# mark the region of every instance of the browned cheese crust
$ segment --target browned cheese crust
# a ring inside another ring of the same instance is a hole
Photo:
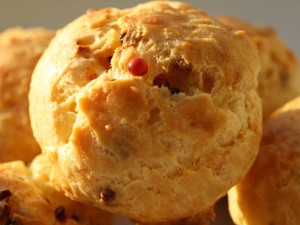
[[[197,216],[210,210],[213,204],[244,176],[250,167],[256,156],[261,135],[261,102],[256,92],[257,84],[257,77],[260,67],[256,47],[243,31],[235,31],[210,17],[206,13],[179,2],[153,1],[129,9],[121,10],[113,8],[91,10],[58,32],[56,36],[38,64],[32,79],[30,97],[30,112],[34,134],[42,148],[44,154],[51,160],[53,169],[52,183],[55,187],[65,191],[68,196],[79,201],[88,202],[110,211],[144,223],[154,223],[178,220]],[[133,57],[140,57],[148,63],[148,72],[143,76],[133,76],[128,69],[128,64]],[[159,74],[170,84],[160,87],[153,82]],[[171,93],[172,88],[177,88],[181,93]]]
[[[280,225],[284,224],[291,225],[296,225],[300,224],[300,216],[299,212],[300,200],[300,138],[300,97],[297,97],[272,114],[265,124],[263,138],[258,156],[252,168],[245,178],[235,187],[229,191],[229,198],[230,212],[234,221],[238,225]]]
[[[0,33],[0,119],[0,162],[4,162],[16,160],[22,160],[27,163],[31,161],[33,157],[39,153],[40,149],[33,136],[29,120],[28,103],[28,96],[31,77],[34,68],[38,60],[54,34],[53,32],[40,28],[25,29],[19,28],[12,28]]]
[[[263,117],[265,121],[271,113],[296,96],[300,95],[300,76],[298,64],[294,54],[286,45],[279,36],[274,28],[256,26],[247,22],[226,16],[219,18],[222,22],[236,29],[244,29],[257,46],[259,54],[262,69],[258,77],[259,82],[258,89],[258,93],[262,100],[263,108]]]

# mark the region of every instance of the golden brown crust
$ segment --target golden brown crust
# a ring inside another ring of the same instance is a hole
[[[262,69],[258,77],[259,84],[258,87],[258,93],[262,99],[263,109],[263,115],[264,121],[275,110],[296,96],[300,95],[300,77],[299,68],[295,56],[292,52],[281,39],[274,28],[266,27],[259,27],[244,21],[233,18],[231,17],[226,16],[219,18],[222,22],[236,29],[241,29],[246,31],[246,32],[257,45]]]
[[[30,111],[34,133],[44,152],[53,162],[53,170],[52,185],[63,190],[72,198],[97,205],[109,211],[127,216],[133,220],[145,223],[160,223],[194,217],[207,212],[217,200],[246,173],[255,158],[261,134],[261,106],[256,91],[259,62],[255,46],[243,32],[236,32],[211,18],[201,11],[179,2],[152,1],[127,10],[111,9],[91,10],[59,32],[37,66],[31,84],[30,101]],[[141,57],[148,63],[148,71],[146,75],[137,78],[128,72],[128,63],[134,57]],[[169,88],[153,85],[153,81],[160,73],[169,81]],[[180,94],[172,94],[169,89],[174,87],[180,90]]]
[[[4,162],[16,160],[22,160],[27,163],[31,161],[33,157],[40,152],[40,148],[33,137],[29,119],[28,104],[28,97],[31,75],[36,63],[53,36],[53,32],[40,28],[25,29],[19,28],[12,28],[0,33],[0,93],[0,144],[1,148],[0,153],[0,162]]]
[[[101,210],[81,203],[75,202],[67,198],[61,193],[48,186],[48,182],[46,174],[50,172],[50,171],[42,156],[35,159],[30,171],[22,161],[9,162],[0,164],[0,224],[11,224],[34,225],[108,225],[112,224],[112,215]],[[39,169],[45,169],[44,171],[40,171]]]
[[[33,225],[31,224],[40,225],[48,225],[61,224],[56,220],[54,210],[49,203],[47,199],[40,190],[33,185],[30,178],[30,174],[29,170],[25,167],[24,163],[20,161],[16,161],[14,162],[6,163],[0,165],[0,195],[4,196],[3,193],[10,193],[5,195],[6,197],[0,199],[0,224],[14,224]],[[73,223],[74,225],[77,223]],[[10,221],[11,223],[7,222]],[[11,222],[14,221],[15,223]]]
[[[300,141],[299,137],[300,133],[300,97],[297,97],[272,114],[265,124],[263,138],[258,156],[252,168],[245,178],[235,187],[229,191],[229,198],[230,212],[236,224],[241,225],[267,225],[272,224],[276,225],[283,224],[295,225],[300,223],[299,207],[300,203],[300,182],[299,178],[300,164]]]
[[[38,155],[33,161],[30,168],[32,175],[32,179],[34,183],[38,188],[42,190],[43,194],[47,197],[52,207],[57,209],[61,206],[64,210],[64,219],[70,218],[76,220],[77,223],[81,225],[111,225],[113,222],[113,215],[98,208],[78,202],[72,200],[66,197],[63,193],[58,191],[51,187],[49,177],[52,175],[51,170],[51,165],[45,155]]]

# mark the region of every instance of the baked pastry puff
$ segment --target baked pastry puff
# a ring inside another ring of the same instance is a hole
[[[147,224],[174,222],[194,218],[211,212],[212,205],[243,177],[249,169],[256,157],[261,136],[261,103],[256,91],[258,82],[257,77],[260,65],[256,47],[243,31],[236,31],[206,14],[203,10],[199,10],[181,2],[161,1],[151,1],[132,8],[121,10],[114,8],[96,9],[90,10],[58,32],[36,67],[32,80],[30,94],[30,113],[34,134],[43,151],[50,160],[54,175],[50,179],[53,186],[65,192],[70,198],[95,205],[110,212],[128,217],[132,220]]]
[[[41,28],[11,28],[0,33],[0,108],[0,162],[6,162],[16,160],[22,160],[28,164],[36,155],[40,153],[40,148],[33,136],[29,120],[28,97],[31,75],[38,60],[54,35],[54,32]]]
[[[287,102],[300,94],[300,72],[297,60],[292,50],[287,47],[274,28],[268,27],[259,27],[248,22],[227,16],[218,18],[224,23],[236,29],[243,30],[247,33],[257,46],[261,65],[261,70],[258,76],[258,93],[262,100],[263,110],[263,119],[266,120],[271,113],[282,106]]]

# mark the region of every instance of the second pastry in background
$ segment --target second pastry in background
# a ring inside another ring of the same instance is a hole
[[[16,160],[21,160],[28,164],[40,151],[40,148],[33,136],[29,120],[28,103],[28,96],[31,76],[37,62],[54,35],[54,32],[41,28],[31,28],[27,29],[19,28],[12,28],[0,33],[0,119],[0,162],[6,162]]]
[[[259,82],[258,89],[258,93],[262,99],[263,111],[263,116],[264,120],[275,110],[283,105],[283,104],[297,96],[300,95],[300,72],[297,60],[291,49],[289,49],[277,33],[275,28],[257,26],[245,21],[228,16],[224,16],[219,18],[221,22],[234,28],[240,30],[240,29],[245,30],[257,46],[260,58],[261,66],[262,67],[258,77]]]
[[[300,200],[300,104],[300,97],[297,98],[289,102],[273,113],[265,123],[264,132],[258,157],[250,171],[242,181],[228,192],[230,213],[236,225],[300,225],[300,216],[299,212]]]
[[[0,224],[3,225],[59,225],[112,225],[112,215],[101,210],[93,207],[72,201],[68,199],[62,194],[47,186],[47,174],[51,172],[41,157],[37,157],[35,161],[32,170],[34,175],[32,175],[31,170],[21,161],[15,161],[4,163],[0,163]],[[39,168],[44,170],[39,172]]]
[[[80,225],[111,225],[113,221],[113,215],[98,208],[82,203],[74,201],[66,197],[63,193],[56,190],[50,185],[50,178],[52,174],[51,169],[51,165],[49,161],[46,156],[42,154],[35,157],[31,164],[29,168],[31,172],[31,178],[35,186],[39,188],[48,199],[52,207],[58,210],[62,210],[63,212],[62,220],[72,219],[76,221]]]

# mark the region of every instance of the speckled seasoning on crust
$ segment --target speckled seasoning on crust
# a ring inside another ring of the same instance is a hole
[[[203,10],[199,10],[181,2],[151,1],[132,8],[122,10],[110,8],[88,10],[84,15],[69,24],[58,32],[38,64],[33,75],[30,94],[30,111],[34,135],[49,159],[53,173],[51,184],[74,199],[85,202],[145,224],[165,223],[211,216],[211,209],[216,201],[241,179],[249,169],[257,154],[261,133],[261,103],[256,91],[258,74],[260,66],[256,47],[243,31],[236,31],[206,14]],[[134,58],[141,58],[148,64],[148,71],[142,76],[135,76],[128,70],[128,63]],[[115,194],[112,201],[101,201],[100,189],[109,187]],[[158,74],[163,74],[170,86],[152,84]],[[89,82],[86,78],[95,74],[96,78]],[[110,62],[106,59],[112,56]]]

